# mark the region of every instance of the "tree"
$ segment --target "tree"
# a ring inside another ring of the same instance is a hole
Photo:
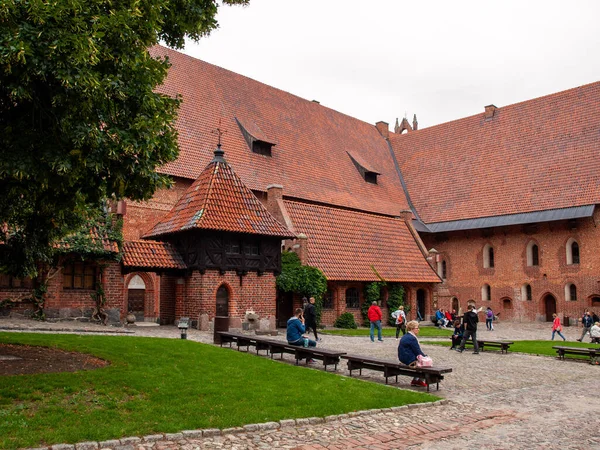
[[[296,253],[285,251],[282,254],[282,273],[278,275],[276,280],[277,288],[285,292],[292,292],[308,297],[315,297],[315,306],[317,318],[317,324],[320,323],[322,304],[322,297],[327,289],[327,279],[321,270],[312,266],[302,265]]]
[[[53,2],[6,0],[0,5],[0,193],[0,271],[18,276],[35,275],[38,262],[49,262],[54,243],[75,231],[105,205],[106,199],[147,200],[156,189],[170,185],[169,178],[156,172],[156,168],[176,158],[178,154],[177,135],[174,124],[180,99],[155,93],[154,89],[164,81],[169,65],[167,60],[152,59],[147,49],[161,41],[172,47],[183,48],[185,37],[197,40],[218,26],[215,18],[219,5],[216,0],[146,0],[142,2],[116,2],[112,0],[57,0]],[[249,0],[222,0],[224,4],[247,4]]]

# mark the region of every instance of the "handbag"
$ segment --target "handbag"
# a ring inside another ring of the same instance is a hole
[[[417,357],[417,362],[416,366],[419,367],[431,367],[433,366],[433,362],[431,358],[432,357],[419,355]]]

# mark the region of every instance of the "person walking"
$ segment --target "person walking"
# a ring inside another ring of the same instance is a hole
[[[311,296],[310,298],[305,306],[304,311],[304,315],[306,332],[308,333],[310,329],[312,329],[315,337],[315,341],[319,341],[321,340],[318,336],[316,320],[315,298]]]
[[[461,353],[464,351],[467,339],[471,338],[472,340],[474,349],[473,354],[479,354],[479,349],[476,335],[477,329],[478,318],[477,313],[473,305],[469,305],[467,313],[465,313],[463,320],[465,326],[465,330],[461,342],[460,347],[455,350]]]
[[[373,343],[374,341],[374,329],[377,328],[378,336],[378,341],[383,343],[382,334],[382,328],[381,323],[382,317],[382,313],[376,301],[373,301],[370,307],[369,307],[367,315],[370,322],[370,338]]]
[[[392,313],[391,318],[395,319],[396,331],[396,341],[399,337],[399,333],[401,330],[403,335],[407,334],[406,333],[406,316],[404,310],[404,306],[400,305],[397,310]]]
[[[400,362],[411,367],[416,367],[418,355],[427,356],[421,350],[417,336],[419,331],[419,323],[414,320],[407,323],[406,327],[408,332],[401,339],[398,348],[398,358]],[[424,379],[419,377],[414,377],[410,384],[414,386],[428,387]]]
[[[486,314],[486,327],[488,331],[493,331],[493,319],[494,315],[492,309],[489,307],[487,307]]]
[[[582,318],[582,323],[583,329],[581,337],[576,341],[582,342],[583,339],[587,333],[589,333],[593,324],[593,320],[589,310],[586,310]]]
[[[560,319],[556,313],[553,313],[553,319],[554,317],[552,331],[552,336],[551,340],[554,340],[555,334],[556,333],[564,340],[562,341],[566,341],[566,339],[562,333],[561,334],[562,328],[562,327]]]

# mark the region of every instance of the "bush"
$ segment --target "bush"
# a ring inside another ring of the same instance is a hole
[[[405,290],[401,284],[393,283],[395,284],[390,284],[389,289],[387,305],[388,305],[389,317],[388,321],[391,326],[395,326],[395,319],[391,318],[391,313],[397,310],[399,306],[404,305],[404,310],[407,316],[410,310],[410,305],[406,305],[404,299]]]
[[[335,320],[334,327],[338,328],[351,329],[356,329],[357,327],[353,314],[349,313],[350,312],[346,312],[342,314]]]

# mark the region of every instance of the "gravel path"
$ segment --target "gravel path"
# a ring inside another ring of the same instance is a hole
[[[200,438],[193,438],[176,435],[136,442],[116,441],[109,447],[123,450],[141,448],[168,449],[252,449],[275,448],[300,449],[368,448],[389,449],[413,448],[478,449],[483,448],[506,449],[522,448],[559,449],[585,449],[600,448],[600,367],[572,361],[560,361],[555,358],[512,353],[484,352],[474,356],[470,350],[460,354],[443,347],[428,344],[426,339],[420,339],[424,351],[432,357],[435,364],[454,368],[434,393],[449,401],[445,404],[424,408],[402,408],[318,423],[300,420],[292,426],[228,433]],[[51,332],[127,332],[127,335],[179,338],[177,327],[150,327],[108,328],[78,323],[41,323],[10,319],[1,319],[0,330]],[[371,343],[368,337],[347,337],[323,335],[322,347],[394,359],[398,342],[393,338],[386,338],[383,343]],[[520,340],[550,338],[551,324],[517,324],[500,322],[494,332],[480,331],[479,338]],[[211,333],[190,330],[188,339],[208,343],[213,342]],[[581,328],[567,327],[564,331],[568,341],[573,341],[580,336]],[[383,383],[382,374],[363,370],[364,379]],[[410,377],[399,377],[398,388],[421,389],[409,387]],[[337,371],[342,375],[348,374],[343,365]],[[285,363],[294,363],[288,354]],[[320,363],[314,366],[319,371]]]

